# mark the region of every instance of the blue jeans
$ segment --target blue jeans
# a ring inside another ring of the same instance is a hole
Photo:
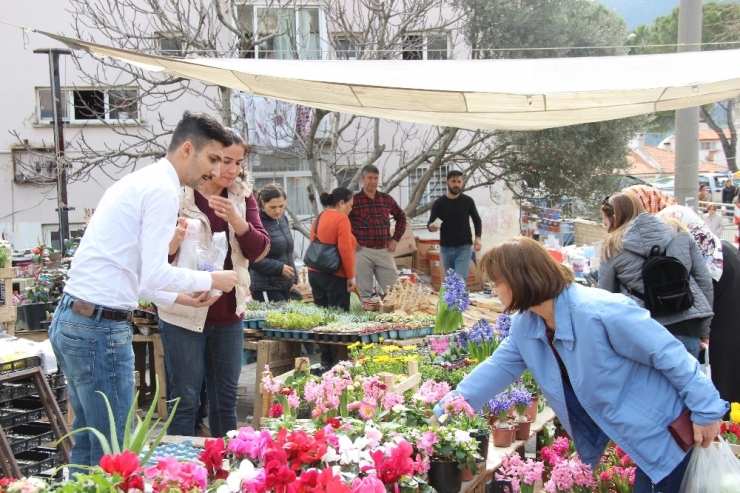
[[[200,400],[200,392],[204,376],[208,401],[208,422],[213,437],[222,437],[229,431],[236,429],[237,423],[236,412],[238,383],[241,370],[241,361],[243,349],[243,325],[241,321],[226,326],[205,326],[202,332],[188,330],[165,322],[160,319],[160,332],[162,340],[169,385],[168,394],[170,399],[181,398],[167,432],[172,435],[197,436],[196,425]]]
[[[689,336],[674,334],[674,337],[680,341],[685,347],[688,353],[698,360],[699,357],[701,341],[700,338]]]
[[[440,255],[446,273],[451,268],[466,281],[468,276],[469,266],[471,259],[472,246],[471,244],[453,247],[440,246]]]
[[[694,449],[692,448],[685,456],[681,463],[666,477],[661,480],[657,483],[653,483],[647,475],[637,466],[635,473],[635,480],[633,486],[633,493],[678,493],[691,456]]]
[[[117,439],[121,445],[127,415],[133,403],[135,387],[134,376],[134,355],[132,345],[132,328],[129,322],[102,319],[95,315],[90,318],[75,315],[71,310],[72,297],[65,295],[57,307],[49,331],[49,337],[59,365],[66,378],[69,401],[75,414],[73,429],[88,427],[96,429],[104,435],[110,443],[111,439],[108,409],[103,395],[108,398],[115,422]],[[91,432],[82,432],[75,435],[70,462],[75,465],[97,466],[104,453],[99,441]]]

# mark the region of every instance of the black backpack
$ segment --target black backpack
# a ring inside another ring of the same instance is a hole
[[[620,281],[621,285],[632,295],[644,301],[645,308],[649,310],[653,316],[682,312],[693,306],[694,298],[690,288],[690,276],[684,264],[675,257],[666,256],[665,249],[661,255],[659,245],[654,245],[643,264],[642,271],[644,294],[627,286]]]

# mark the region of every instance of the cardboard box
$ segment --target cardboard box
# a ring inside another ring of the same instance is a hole
[[[407,226],[404,234],[398,244],[394,253],[394,257],[399,257],[406,256],[416,251],[417,249],[416,241],[413,232],[413,228],[410,220],[407,220]],[[390,230],[392,237],[395,230],[395,222],[392,222]]]
[[[427,275],[431,275],[430,264],[427,253],[430,249],[439,247],[439,240],[421,240],[417,238],[416,241],[417,250],[416,255],[416,262],[413,268]]]
[[[446,276],[446,273],[441,260],[440,251],[438,248],[432,248],[427,251],[427,256],[429,260],[432,284],[435,290],[439,290]],[[477,264],[478,258],[474,254],[469,266],[468,276],[466,282],[468,291],[473,292],[483,291],[483,283],[481,274]]]
[[[401,257],[395,257],[395,262],[397,269],[408,268],[413,268],[413,261],[415,254],[405,256]]]

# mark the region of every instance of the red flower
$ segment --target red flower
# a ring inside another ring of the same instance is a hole
[[[322,430],[318,430],[313,437],[304,431],[299,430],[290,432],[281,445],[287,453],[287,458],[291,468],[296,471],[302,468],[303,465],[310,465],[319,461],[328,450],[325,441],[325,432]]]
[[[331,417],[326,420],[326,424],[331,426],[332,428],[337,429],[341,426],[341,422],[339,418],[333,417]]]
[[[350,493],[351,491],[348,485],[344,483],[341,477],[334,474],[331,468],[327,468],[320,472],[315,469],[310,469],[302,473],[295,485],[295,489],[296,493]]]
[[[400,442],[391,452],[391,456],[386,458],[381,450],[376,450],[370,454],[374,462],[377,476],[384,484],[389,485],[395,484],[400,480],[402,476],[412,476],[417,465],[411,458],[413,451],[413,447],[407,442]]]
[[[3,493],[7,491],[7,487],[11,484],[17,481],[17,479],[11,478],[0,478],[0,493]]]
[[[127,492],[130,488],[143,489],[143,480],[140,476],[136,474],[140,469],[139,457],[133,452],[126,450],[119,454],[115,455],[105,454],[100,461],[100,467],[106,472],[112,475],[117,474],[124,480],[118,486],[122,491]]]
[[[224,459],[228,453],[228,451],[225,447],[223,439],[214,439],[212,440],[205,440],[205,447],[204,451],[200,453],[199,458],[206,468],[208,473],[208,479],[212,481],[220,479],[227,479],[229,472],[223,468],[223,463]]]
[[[284,409],[282,405],[278,403],[276,403],[269,409],[269,413],[268,413],[271,418],[277,418],[281,417],[284,413]]]

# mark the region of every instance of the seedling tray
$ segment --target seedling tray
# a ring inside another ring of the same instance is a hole
[[[54,440],[54,433],[49,423],[41,423],[34,422],[27,424],[14,427],[7,435],[11,449],[14,455],[27,451],[46,443],[50,442]]]
[[[4,374],[22,370],[30,368],[37,367],[41,366],[41,358],[37,356],[6,362],[0,364],[0,374]]]

